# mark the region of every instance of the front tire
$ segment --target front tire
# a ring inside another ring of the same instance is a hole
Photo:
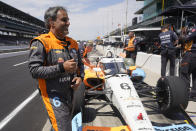
[[[167,77],[162,77],[158,80],[157,84],[157,88],[158,88],[156,92],[158,103],[160,111],[164,114],[167,114],[175,112],[179,112],[179,109],[182,108],[185,110],[188,104],[188,88],[183,80],[178,77],[172,76],[165,76]]]

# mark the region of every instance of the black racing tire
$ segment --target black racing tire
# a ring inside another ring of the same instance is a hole
[[[83,108],[84,110],[84,106],[85,102],[84,104],[85,100],[85,86],[83,82],[82,82],[80,86],[79,85],[78,89],[74,91],[74,95],[73,104],[74,108],[73,106],[74,109],[73,114],[74,117],[77,113],[82,112]]]
[[[178,77],[174,76],[165,76],[167,77],[162,77],[158,80],[157,85],[157,89],[156,93],[158,104],[160,111],[164,114],[169,114],[175,112],[179,112],[180,108],[186,109],[188,104],[188,88],[183,80]]]

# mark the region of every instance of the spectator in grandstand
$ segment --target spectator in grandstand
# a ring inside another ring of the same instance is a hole
[[[131,31],[130,33],[129,31],[129,42],[127,43],[125,43],[125,48],[124,49],[126,52],[126,58],[132,58],[135,62],[136,56],[136,46],[137,42],[135,38],[135,33]]]
[[[192,73],[192,85],[193,85],[191,89],[190,97],[196,97],[196,26],[194,26],[190,31],[190,33],[185,33],[186,35],[182,38],[184,42],[183,44],[184,46],[184,53],[182,57],[182,61],[180,65],[180,76],[186,83],[188,88],[190,88],[190,76]]]
[[[175,51],[176,47],[175,46],[177,45],[178,41],[178,37],[175,32],[174,32],[170,30],[169,29],[169,25],[167,24],[163,26],[162,27],[162,31],[159,35],[159,40],[161,44],[161,76],[165,76],[166,70],[166,68],[168,60],[170,60],[170,76],[174,76],[175,68],[175,63],[176,53],[176,49]]]
[[[50,7],[45,13],[44,19],[46,26],[49,30],[49,33],[40,35],[32,40],[31,43],[29,58],[29,66],[30,72],[34,78],[38,79],[39,85],[39,89],[50,119],[50,121],[55,131],[71,131],[71,124],[72,114],[74,109],[73,102],[73,92],[79,88],[84,88],[82,83],[83,75],[83,66],[80,55],[78,51],[78,46],[77,42],[73,39],[67,36],[68,32],[68,28],[70,24],[67,10],[63,7],[58,6],[54,7]]]

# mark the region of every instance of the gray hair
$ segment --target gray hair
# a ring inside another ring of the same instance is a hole
[[[64,10],[67,14],[67,10],[63,7],[61,6],[57,6],[55,7],[51,7],[46,10],[44,17],[45,25],[47,29],[50,29],[50,25],[49,20],[52,19],[50,20],[55,21],[57,17],[57,12],[60,10]]]

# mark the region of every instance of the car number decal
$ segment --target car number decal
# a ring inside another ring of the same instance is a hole
[[[128,83],[121,83],[120,86],[122,89],[126,90],[130,89],[130,87]]]

